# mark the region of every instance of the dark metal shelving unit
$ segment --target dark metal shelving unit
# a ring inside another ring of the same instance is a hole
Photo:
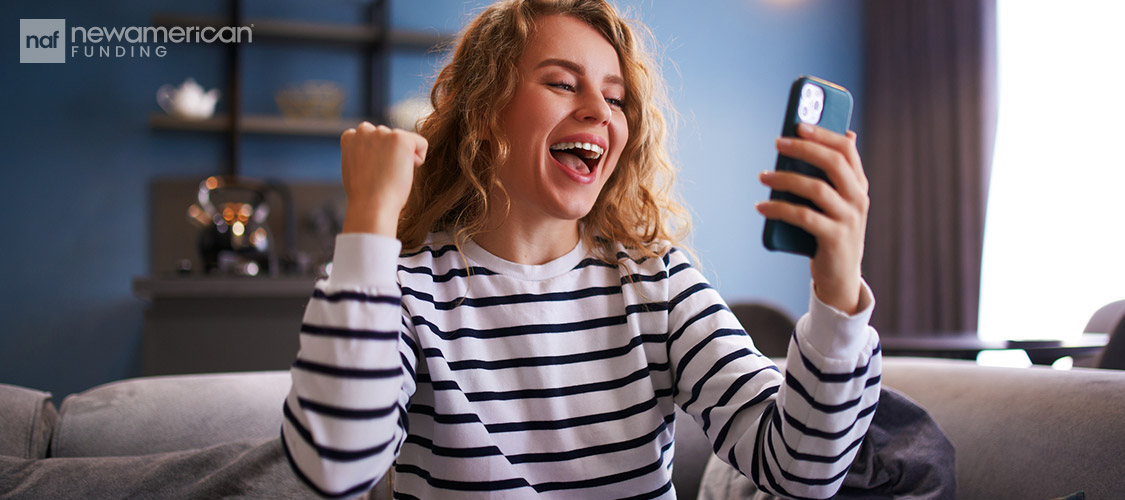
[[[229,112],[203,120],[184,120],[161,113],[153,113],[147,121],[152,129],[226,133],[228,141],[228,160],[222,172],[227,175],[238,175],[242,134],[288,135],[334,137],[363,120],[385,122],[388,101],[389,61],[392,50],[432,51],[449,43],[453,36],[429,30],[394,30],[389,27],[389,1],[376,0],[366,6],[366,25],[306,22],[275,19],[245,19],[242,14],[242,0],[232,0],[227,17],[166,14],[155,14],[152,19],[153,26],[252,26],[255,41],[281,43],[352,47],[362,52],[362,79],[361,108],[365,116],[334,119],[292,119],[279,115],[247,115],[242,112],[242,96],[241,44],[227,44],[227,55]]]

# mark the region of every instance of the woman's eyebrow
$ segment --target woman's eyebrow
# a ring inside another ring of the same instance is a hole
[[[548,66],[560,66],[580,75],[586,75],[585,67],[573,61],[557,58],[548,58],[537,64],[535,68],[537,69]],[[620,75],[614,74],[609,74],[602,80],[607,83],[625,86],[624,80]]]

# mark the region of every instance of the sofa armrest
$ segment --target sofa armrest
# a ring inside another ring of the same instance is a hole
[[[288,371],[271,371],[139,378],[110,383],[67,397],[62,404],[49,455],[58,457],[127,456],[202,448],[232,441],[262,438],[275,438],[279,435],[282,418],[282,405],[291,383]]]
[[[12,385],[0,384],[0,455],[29,459],[45,458],[57,419],[57,412],[51,400],[51,394]]]

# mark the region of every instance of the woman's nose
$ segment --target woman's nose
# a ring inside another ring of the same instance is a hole
[[[581,121],[603,124],[608,122],[612,114],[612,109],[600,92],[590,92],[582,97],[579,109],[576,112],[576,117]]]

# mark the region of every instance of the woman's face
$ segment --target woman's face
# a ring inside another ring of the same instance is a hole
[[[537,19],[537,28],[518,64],[518,81],[513,100],[500,112],[500,126],[511,144],[510,155],[498,174],[511,199],[511,216],[532,220],[547,218],[577,221],[590,211],[605,183],[613,172],[628,137],[628,127],[622,106],[626,98],[623,76],[617,55],[612,45],[593,28],[574,17],[555,15]]]

